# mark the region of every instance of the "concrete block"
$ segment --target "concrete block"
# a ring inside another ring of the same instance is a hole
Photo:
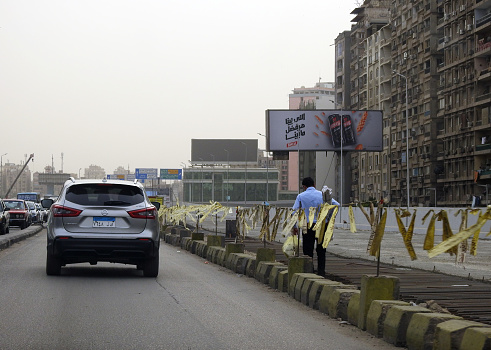
[[[200,232],[192,232],[191,235],[191,239],[194,240],[204,241],[204,233]]]
[[[206,252],[208,247],[204,241],[198,241],[197,253],[196,254],[201,257],[206,258]]]
[[[189,229],[181,228],[179,231],[179,235],[181,239],[185,237],[191,237],[191,233],[192,233]]]
[[[317,276],[313,278],[305,278],[302,284],[297,283],[297,287],[300,287],[300,290],[297,289],[295,292],[295,296],[296,300],[301,302],[306,305],[309,306],[309,294],[314,281],[323,279],[325,278],[321,276]],[[300,283],[300,278],[299,281]]]
[[[245,266],[244,262],[246,257],[250,256],[250,255],[243,253],[230,253],[227,259],[226,266],[226,267],[234,272],[244,274],[243,271],[245,271]],[[243,263],[244,267],[241,269],[240,268]],[[237,271],[241,270],[241,272]]]
[[[187,250],[187,246],[189,241],[190,241],[190,237],[178,237],[179,243],[180,246],[182,250]]]
[[[288,269],[289,268],[285,265],[283,264],[273,265],[269,278],[269,284],[271,288],[275,289],[279,289],[278,286],[278,280],[279,274],[280,272]]]
[[[451,349],[466,349],[461,347],[462,342],[464,335],[468,328],[474,327],[472,328],[480,327],[491,328],[489,325],[477,322],[460,319],[453,319],[440,323],[436,325],[436,329],[434,337],[434,344],[432,349],[436,350]],[[409,345],[409,338],[408,343]]]
[[[346,321],[348,320],[348,305],[351,298],[353,294],[359,294],[361,291],[354,289],[344,289],[340,288],[334,290],[330,295],[328,299],[328,313],[331,318],[339,319]]]
[[[431,310],[417,306],[399,306],[394,305],[387,312],[384,324],[383,339],[387,342],[396,346],[406,346],[406,335],[409,324],[413,315],[419,313],[431,313]]]
[[[361,292],[359,293],[354,293],[349,300],[347,314],[348,312],[348,317],[347,321],[351,324],[355,326],[357,326],[359,312],[360,296]]]
[[[242,243],[229,243],[225,245],[225,260],[228,258],[229,254],[234,253],[244,253],[244,244]]]
[[[290,280],[288,283],[290,285],[291,280],[293,276],[297,273],[313,273],[313,265],[312,258],[307,256],[302,256],[300,257],[294,257],[289,259],[288,266],[288,273]]]
[[[292,277],[290,277],[289,287],[288,290],[288,294],[292,297],[297,300],[296,296],[296,293],[299,297],[300,294],[301,286],[302,285],[305,278],[317,278],[321,277],[317,275],[312,273],[294,273]],[[296,285],[300,283],[298,287]],[[298,297],[298,301],[299,300],[301,299]],[[289,270],[289,275],[290,273],[290,268]],[[300,282],[299,281],[300,278]]]
[[[475,350],[487,350],[491,349],[491,328],[483,327],[475,327],[477,328],[471,327],[473,328],[468,328],[465,332],[459,349],[466,350],[470,349]]]
[[[204,245],[204,241],[190,240],[190,244],[191,248],[190,250],[192,254],[194,254],[198,255],[198,252],[200,243],[203,243]]]
[[[321,313],[329,314],[329,310],[330,296],[334,293],[336,289],[346,289],[357,290],[357,287],[353,285],[337,284],[333,284],[331,285],[324,285],[320,294],[318,302],[319,311],[323,312]]]
[[[208,249],[207,247],[206,259],[211,262],[213,262],[212,260],[216,250],[219,248],[215,246],[209,246],[207,245]]]
[[[391,307],[395,305],[400,306],[410,306],[410,304],[406,302],[395,300],[375,300],[371,303],[366,319],[366,331],[378,338],[382,338],[383,334],[384,325],[385,319],[387,312]]]
[[[248,259],[246,267],[246,274],[249,278],[250,277],[254,278],[255,274],[256,266],[256,257],[252,257],[251,259]]]
[[[206,237],[206,242],[208,246],[216,246],[225,247],[225,238],[224,236],[216,235],[209,235],[207,236]]]
[[[221,248],[223,249],[220,249],[217,255],[217,264],[221,266],[225,267],[226,260],[225,259],[226,255],[226,251],[225,248]]]
[[[259,263],[263,261],[268,262],[275,262],[276,258],[276,253],[275,249],[269,248],[258,248],[256,255],[256,270],[259,266]]]
[[[435,313],[432,312],[428,313],[418,313],[413,315],[407,329],[406,336],[406,345],[409,350],[414,350],[419,349],[430,350],[434,349],[434,343],[437,325],[448,320],[460,320],[460,317],[444,313]]]
[[[370,305],[373,300],[399,300],[400,284],[398,277],[386,276],[381,276],[363,275],[361,282],[361,293],[360,298],[358,328],[365,330],[366,328],[366,318]]]
[[[309,297],[308,306],[312,307],[313,309],[318,310],[319,308],[319,299],[324,286],[330,286],[337,285],[337,286],[341,285],[341,282],[334,281],[326,279],[318,279],[313,281],[313,283],[309,293]]]
[[[269,286],[269,279],[272,268],[276,265],[282,265],[281,263],[277,262],[259,261],[259,263],[256,259],[256,269],[255,278],[260,282],[264,284],[268,284]]]
[[[288,292],[288,287],[289,287],[288,283],[289,279],[288,274],[288,268],[285,269],[279,272],[278,277],[278,284],[277,289],[281,292]]]

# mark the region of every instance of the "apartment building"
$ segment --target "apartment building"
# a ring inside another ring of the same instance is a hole
[[[366,201],[383,197],[393,206],[469,206],[477,196],[487,205],[488,191],[491,187],[491,69],[491,0],[429,1],[392,0],[388,1],[366,1],[351,13],[355,15],[349,37],[351,45],[347,46],[347,32],[341,33],[336,40],[336,101],[343,101],[343,108],[383,110],[383,152],[351,152],[349,157],[351,177],[350,201]],[[347,60],[347,49],[352,59]],[[344,69],[348,63],[350,70]]]
[[[438,1],[438,22],[437,27],[439,35],[438,54],[442,59],[438,68],[439,77],[438,86],[438,115],[443,121],[438,137],[443,146],[436,155],[441,164],[440,172],[437,181],[442,190],[443,197],[439,203],[443,205],[468,205],[472,200],[472,196],[482,197],[484,204],[487,204],[487,191],[491,181],[491,127],[489,115],[491,100],[490,88],[491,84],[491,73],[489,69],[491,58],[491,1],[468,1]]]

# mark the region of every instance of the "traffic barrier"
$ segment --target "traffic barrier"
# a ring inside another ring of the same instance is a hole
[[[384,324],[383,339],[389,343],[394,345],[403,347],[406,346],[406,336],[408,327],[410,322],[413,315],[417,313],[431,313],[431,310],[418,306],[394,306],[388,310]]]
[[[366,321],[366,331],[378,338],[382,338],[383,334],[385,319],[387,312],[391,307],[395,305],[402,306],[409,306],[410,304],[406,302],[397,300],[375,300],[371,302],[369,310],[367,314]]]
[[[278,262],[262,261],[257,262],[257,259],[256,262],[256,270],[255,279],[262,283],[269,285],[269,280],[270,276],[273,266],[278,265],[282,265],[284,264]]]
[[[366,317],[372,301],[375,300],[399,300],[400,284],[398,277],[386,276],[381,276],[363,275],[361,282],[361,291],[359,309],[360,309],[358,322],[357,325],[359,329],[366,330]]]
[[[333,281],[326,279],[317,279],[319,280],[314,280],[313,284],[309,292],[309,297],[308,306],[316,310],[320,309],[319,308],[319,302],[320,296],[324,287],[327,286],[337,286],[342,284],[341,282]]]
[[[271,288],[276,289],[281,291],[282,287],[281,289],[279,283],[280,277],[280,273],[284,271],[288,272],[288,267],[283,264],[273,265],[269,278],[269,284]]]
[[[491,349],[491,328],[476,328],[473,327],[466,329],[459,349],[466,350],[487,350]]]

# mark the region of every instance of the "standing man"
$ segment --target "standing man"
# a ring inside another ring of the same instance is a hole
[[[296,210],[303,207],[308,221],[310,207],[320,208],[323,203],[323,196],[322,192],[316,189],[314,181],[311,177],[307,177],[302,180],[302,185],[304,192],[300,193],[297,197],[294,204],[293,209]],[[309,222],[307,232],[302,232],[303,248],[303,254],[313,258],[314,243],[316,243],[315,232],[312,228],[317,220],[317,214],[313,220],[314,224],[311,226]],[[317,253],[318,263],[317,274],[321,276],[325,276],[325,261],[326,249],[322,247],[322,244],[317,243],[316,251]],[[298,234],[298,228],[294,228],[294,234]]]

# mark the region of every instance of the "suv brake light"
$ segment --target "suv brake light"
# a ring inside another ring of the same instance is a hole
[[[130,211],[128,211],[128,214],[133,218],[151,219],[155,219],[157,214],[156,208],[154,207],[150,207],[148,208]]]
[[[77,217],[83,211],[81,210],[75,209],[59,205],[53,205],[51,208],[54,217]]]

